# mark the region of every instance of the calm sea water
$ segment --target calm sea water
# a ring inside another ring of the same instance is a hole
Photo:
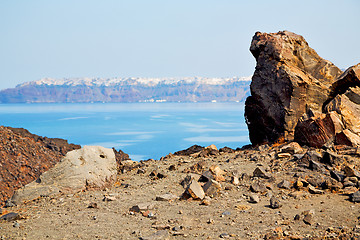
[[[244,106],[240,103],[104,103],[106,104],[96,103],[92,104],[0,104],[0,125],[25,128],[37,135],[67,139],[69,142],[84,145],[98,145],[106,147],[120,149],[129,154],[133,160],[140,160],[152,158],[157,159],[170,153],[187,148],[195,144],[206,146],[214,144],[219,148],[226,146],[234,148],[242,146],[249,143],[247,127],[244,120],[243,112]]]

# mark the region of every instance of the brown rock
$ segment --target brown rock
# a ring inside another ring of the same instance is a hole
[[[221,184],[214,180],[209,180],[203,187],[203,189],[206,195],[212,197],[216,197],[221,190]]]
[[[275,142],[283,139],[288,140],[292,140],[294,135],[294,130],[299,118],[311,108],[315,111],[321,112],[323,104],[328,98],[330,91],[330,86],[341,73],[341,70],[331,63],[319,57],[315,51],[309,47],[307,43],[303,37],[287,31],[269,34],[257,32],[253,38],[250,49],[257,62],[257,66],[252,78],[251,89],[251,96],[247,98],[245,108],[245,115],[249,131],[250,139],[253,144],[260,144],[268,142]]]
[[[318,118],[312,117],[306,120],[300,119],[295,129],[295,134],[294,138],[298,143],[306,145],[313,147],[319,148],[323,146],[329,142],[334,142],[335,134],[340,132],[343,128],[341,121],[339,117],[336,112],[331,112]]]
[[[345,175],[348,177],[358,177],[356,178],[360,179],[360,172],[354,169],[354,167],[348,165],[347,164],[344,168]]]
[[[306,214],[304,217],[303,221],[305,221],[303,222],[309,225],[312,225],[314,221],[313,218],[312,214]]]
[[[186,199],[186,196],[192,197],[194,199],[200,199],[200,200],[204,198],[205,197],[205,193],[203,189],[199,183],[193,179],[190,183],[188,187],[186,189],[183,195]]]
[[[156,201],[172,201],[177,199],[179,198],[175,195],[171,193],[166,193],[159,196],[156,196]]]
[[[336,141],[335,139],[336,144],[341,145],[345,145],[355,147],[359,147],[360,145],[360,136],[351,132],[350,130],[346,129],[340,133],[336,135]]]
[[[226,172],[221,169],[218,165],[214,165],[209,168],[209,169],[213,174],[216,181],[225,181],[225,180],[224,176],[223,176]]]
[[[299,154],[305,151],[304,150],[297,142],[292,142],[288,144],[287,144],[280,149],[280,150],[282,153]]]
[[[254,170],[253,175],[253,177],[258,177],[267,179],[271,178],[271,174],[267,173],[262,167],[258,167]]]
[[[184,170],[183,172],[188,173],[195,173],[200,174],[204,171],[206,166],[206,162],[202,160],[202,161],[197,162],[197,163],[190,167]]]
[[[256,183],[251,184],[250,189],[253,192],[258,193],[258,192],[262,193],[267,192],[267,189],[265,185],[259,182],[254,182]]]
[[[356,65],[351,67],[350,67],[332,84],[331,89],[331,96],[335,97],[335,95],[344,93],[351,87],[360,86],[360,63]],[[358,104],[360,103],[359,101]]]
[[[134,212],[141,212],[153,209],[154,207],[155,206],[151,203],[140,203],[142,204],[133,205],[135,206],[131,207],[129,211]]]
[[[270,200],[270,206],[272,209],[276,209],[281,207],[282,206],[280,202],[276,197],[272,196]]]

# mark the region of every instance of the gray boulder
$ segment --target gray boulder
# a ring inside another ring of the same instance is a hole
[[[91,188],[103,188],[110,184],[115,180],[117,172],[117,167],[115,157],[113,150],[98,146],[84,146],[83,148],[76,150],[67,153],[65,157],[51,169],[41,175],[38,180],[32,182],[17,190],[13,196],[12,201],[18,204],[24,201],[32,200],[42,196],[50,196],[62,193],[72,193]]]

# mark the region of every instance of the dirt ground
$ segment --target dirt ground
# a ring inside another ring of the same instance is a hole
[[[290,159],[285,160],[279,165],[287,163],[287,168],[275,168],[272,159],[254,160],[253,156],[260,153],[254,150],[248,151],[243,150],[232,153],[222,153],[207,157],[173,156],[160,160],[146,161],[138,168],[119,174],[117,182],[110,188],[99,191],[88,191],[51,198],[45,196],[22,205],[3,209],[3,214],[15,212],[20,214],[21,219],[13,221],[0,221],[0,239],[217,239],[221,238],[236,239],[348,239],[359,236],[360,230],[360,212],[359,203],[350,202],[347,195],[326,191],[322,194],[311,194],[305,189],[284,189],[277,187],[278,183],[285,179],[293,184],[297,169]],[[166,193],[171,193],[180,197],[185,191],[180,183],[189,173],[185,170],[202,160],[206,161],[204,171],[213,165],[217,165],[226,172],[224,181],[220,182],[222,189],[218,196],[211,198],[208,205],[201,204],[200,200],[186,199],[177,199],[169,201],[157,201],[156,197]],[[258,181],[263,182],[267,188],[263,193],[256,193],[259,198],[258,203],[250,203],[249,198],[252,193],[249,186]],[[273,177],[271,181],[252,177],[254,170],[258,166],[269,169]],[[131,207],[143,203],[150,205],[149,210],[141,212],[129,211]],[[271,196],[275,196],[281,202],[281,207],[274,209],[269,206]],[[231,176],[241,175],[239,185],[231,183]],[[312,218],[307,221],[303,219],[309,211]]]

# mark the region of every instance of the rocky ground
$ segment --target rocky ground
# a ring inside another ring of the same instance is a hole
[[[213,147],[206,148],[196,147],[164,157],[160,160],[152,160],[140,162],[123,161],[116,182],[110,187],[102,190],[81,192],[53,197],[44,196],[20,205],[2,209],[2,220],[0,224],[0,239],[217,239],[221,238],[242,239],[360,239],[360,217],[358,189],[360,183],[357,163],[360,156],[357,148],[338,147],[325,150],[300,147],[297,143],[270,146],[265,145],[255,149],[240,149],[236,151],[226,148],[217,150]]]

